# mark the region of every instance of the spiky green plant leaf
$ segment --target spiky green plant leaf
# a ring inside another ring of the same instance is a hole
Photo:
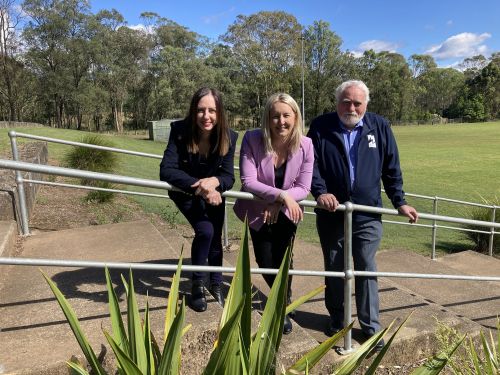
[[[180,373],[180,360],[181,358],[180,353],[181,347],[180,343],[182,334],[182,328],[184,324],[185,316],[185,302],[183,298],[180,308],[173,321],[167,338],[164,346],[157,373],[159,375],[175,375]]]
[[[271,371],[274,371],[276,356],[282,337],[283,323],[286,307],[286,295],[288,287],[288,272],[291,258],[292,248],[288,247],[278,273],[275,279],[268,297],[259,325],[257,332],[252,341],[250,349],[250,373],[255,374],[267,374]]]
[[[385,345],[372,362],[370,366],[366,372],[365,375],[370,375],[375,374],[378,367],[381,361],[389,349],[393,342],[396,336],[408,320],[413,313],[412,311],[406,318],[399,326],[386,343]],[[393,322],[389,325],[391,326],[395,323]]]
[[[127,300],[127,312],[128,334],[130,344],[129,355],[132,360],[143,373],[146,374],[148,366],[147,367],[148,358],[147,360],[146,350],[144,346],[144,336],[134,287],[132,270],[130,268],[129,273],[128,291]]]
[[[129,355],[128,353],[124,352],[114,340],[110,334],[107,331],[103,330],[103,332],[112,350],[121,369],[123,369],[124,373],[128,375],[143,375],[147,373],[142,371],[138,367],[133,359]]]
[[[150,315],[149,302],[147,298],[144,325],[144,346],[146,351],[147,365],[147,370],[146,375],[155,375],[156,372],[155,369],[154,351],[152,341],[153,343],[152,336],[150,319]]]
[[[171,326],[174,319],[178,311],[179,287],[180,280],[181,274],[182,261],[183,257],[182,256],[183,250],[182,248],[176,272],[173,277],[168,298],[164,327],[164,338],[166,339]]]
[[[245,355],[245,353],[240,351],[241,349],[239,342],[242,341],[241,332],[239,325],[245,302],[245,298],[242,298],[239,305],[234,313],[229,318],[220,331],[218,337],[218,343],[211,355],[208,363],[203,373],[207,375],[216,374],[226,374],[237,375],[244,374],[241,355]]]
[[[348,330],[352,329],[354,322],[352,322],[349,326],[345,328],[326,340],[322,343],[314,348],[301,358],[286,371],[286,375],[300,374],[315,366],[321,359],[335,344],[339,339],[343,337]]]
[[[70,375],[90,375],[88,371],[87,370],[83,368],[81,364],[70,361],[67,363],[70,368]]]
[[[391,327],[391,325],[381,331],[376,333],[366,341],[344,361],[341,364],[334,372],[335,375],[347,375],[351,374],[361,365],[363,361],[372,351],[376,345],[383,337],[386,333]]]
[[[51,279],[41,270],[40,271],[54,294],[63,312],[84,355],[95,374],[102,375],[107,374],[98,360],[96,355],[89,343],[88,340],[82,330],[76,315],[69,303]]]
[[[435,375],[440,373],[446,365],[450,358],[461,344],[465,338],[465,336],[463,336],[454,343],[448,351],[444,351],[435,356],[429,360],[422,366],[414,370],[410,375]]]
[[[251,297],[252,293],[251,288],[250,260],[249,253],[249,233],[247,220],[245,219],[240,246],[240,250],[236,264],[236,268],[226,300],[219,326],[219,332],[229,319],[237,310],[242,300],[244,301],[243,310],[241,314],[240,328],[242,332],[243,346],[249,349],[251,340]]]
[[[323,292],[326,287],[326,285],[322,285],[308,293],[307,294],[296,299],[289,305],[286,307],[286,311],[285,314],[289,314],[292,311],[298,308],[299,306],[308,301],[315,296]]]
[[[112,331],[112,336],[115,341],[120,347],[123,351],[128,352],[129,350],[129,344],[123,321],[119,304],[118,299],[113,286],[108,268],[106,266],[105,270],[106,282],[108,294],[108,300]]]

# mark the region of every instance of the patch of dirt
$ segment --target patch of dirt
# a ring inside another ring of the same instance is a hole
[[[163,235],[168,230],[172,228],[172,224],[163,219],[157,214],[144,212],[141,206],[128,195],[117,193],[111,201],[106,203],[100,203],[86,200],[88,190],[56,186],[40,185],[33,210],[29,222],[30,231],[34,233],[38,232],[55,231],[89,226],[141,220],[149,220]],[[73,179],[57,176],[49,176],[48,181],[69,184],[79,184]],[[193,233],[190,227],[176,224],[176,229],[184,236],[188,238],[192,237]],[[50,160],[49,165],[57,165],[55,161]]]

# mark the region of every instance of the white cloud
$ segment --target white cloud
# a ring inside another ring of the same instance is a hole
[[[452,36],[444,41],[443,43],[430,47],[425,53],[433,56],[437,60],[443,60],[453,58],[462,58],[469,57],[480,54],[486,54],[488,51],[488,47],[482,43],[487,39],[491,37],[491,34],[487,33],[480,34],[469,33],[465,32]]]
[[[206,24],[213,24],[219,22],[220,19],[225,17],[225,16],[229,15],[235,11],[236,9],[233,5],[231,8],[227,10],[220,13],[214,15],[206,16],[202,17],[203,22]]]
[[[138,31],[142,31],[148,34],[152,34],[153,32],[153,27],[151,26],[146,26],[143,24],[138,24],[134,25],[127,25],[126,27],[130,28],[130,29]]]
[[[447,26],[452,26],[453,24],[453,20],[448,20],[446,23]]]
[[[355,50],[351,52],[353,56],[358,58],[362,56],[364,51],[370,50],[374,50],[376,52],[388,51],[389,52],[396,52],[397,49],[401,47],[398,43],[386,41],[378,40],[369,40],[359,44],[359,45]]]

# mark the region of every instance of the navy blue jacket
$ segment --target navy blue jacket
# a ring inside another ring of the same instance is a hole
[[[387,120],[376,114],[367,112],[364,116],[362,130],[359,136],[358,154],[355,181],[351,189],[348,160],[340,125],[340,120],[336,112],[321,115],[313,120],[308,135],[312,140],[315,152],[315,159],[311,191],[315,198],[324,193],[330,193],[336,196],[337,200],[342,203],[348,201],[364,205],[382,207],[381,186],[382,181],[387,195],[395,208],[405,204],[403,188],[403,182],[396,142]],[[359,213],[357,217],[379,217],[379,215]],[[316,212],[325,213],[324,209]]]
[[[222,192],[231,189],[235,181],[234,172],[234,155],[238,134],[229,129],[231,143],[228,151],[225,156],[220,156],[218,153],[210,152],[207,159],[204,161],[200,160],[200,153],[195,154],[188,152],[186,130],[187,126],[184,120],[171,123],[171,130],[167,147],[160,165],[160,179],[169,183],[187,193],[194,193],[195,189],[190,187],[201,178],[212,177],[218,178],[220,184],[216,190]],[[169,195],[173,198],[181,193],[170,192]]]

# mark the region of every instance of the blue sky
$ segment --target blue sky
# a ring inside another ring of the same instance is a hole
[[[215,41],[236,19],[237,15],[248,15],[261,11],[281,10],[293,14],[303,26],[311,25],[315,20],[323,20],[329,22],[332,30],[343,39],[342,49],[358,53],[371,48],[377,51],[388,50],[403,54],[407,58],[413,54],[429,54],[434,57],[439,66],[451,66],[460,62],[465,58],[480,54],[489,57],[491,53],[500,51],[500,0],[480,0],[472,1],[450,0],[398,0],[360,0],[352,2],[343,1],[311,0],[300,1],[296,0],[238,0],[234,1],[226,0],[205,1],[193,0],[93,0],[91,4],[93,13],[103,9],[115,8],[124,16],[129,26],[133,27],[141,24],[140,14],[145,11],[155,12]]]

